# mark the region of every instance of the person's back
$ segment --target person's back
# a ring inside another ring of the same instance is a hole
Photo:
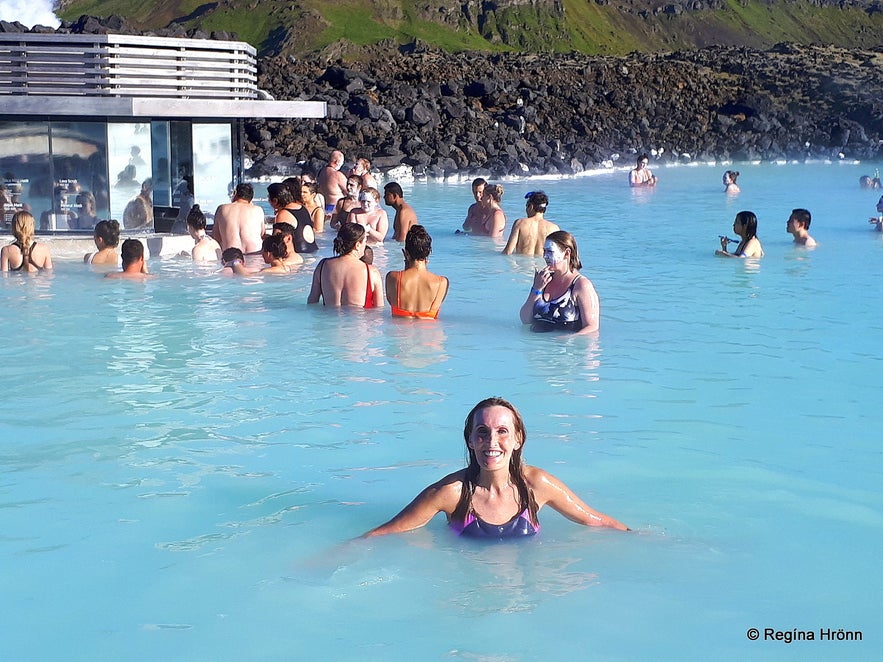
[[[507,255],[514,253],[538,256],[543,254],[545,240],[548,235],[559,230],[559,226],[543,217],[549,203],[547,195],[542,191],[532,191],[526,195],[526,212],[528,216],[516,220],[511,231],[507,243],[502,252]]]
[[[393,271],[388,273],[386,283],[387,299],[393,308],[393,315],[435,318],[448,291],[449,283],[448,278],[433,273],[425,269],[411,267],[401,271]]]
[[[46,270],[53,268],[51,257],[48,245],[34,240],[35,222],[33,215],[26,211],[19,211],[12,218],[12,231],[15,241],[11,244],[0,249],[0,271],[11,271],[34,272]]]
[[[383,307],[383,288],[379,270],[372,265],[368,265],[360,259],[367,244],[367,237],[364,226],[346,221],[341,227],[333,246],[338,257],[322,259],[315,269],[308,303],[318,303],[321,299],[326,306],[348,306],[368,308]]]
[[[215,215],[212,236],[220,245],[222,250],[233,247],[238,247],[246,254],[260,254],[265,229],[264,212],[259,206],[252,204],[253,188],[247,184],[241,184],[237,187],[233,202],[220,205],[217,209]]]

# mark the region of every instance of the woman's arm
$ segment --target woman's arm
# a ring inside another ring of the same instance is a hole
[[[506,220],[504,212],[500,209],[496,209],[489,220],[489,224],[486,227],[488,235],[494,237],[502,236],[505,226]]]
[[[462,487],[462,471],[450,475],[424,489],[418,496],[391,520],[365,533],[362,537],[371,537],[409,531],[424,526],[436,515],[440,512],[450,515],[456,506]]]
[[[396,303],[396,299],[393,295],[397,295],[397,286],[396,271],[389,271],[385,277],[386,285],[386,298],[389,304],[393,307]]]
[[[311,211],[311,219],[313,224],[314,232],[319,233],[324,232],[325,214],[324,208],[317,206]]]
[[[596,291],[590,280],[584,276],[577,280],[574,290],[577,296],[577,301],[583,326],[576,334],[586,334],[598,331],[600,324],[600,302]]]
[[[544,270],[539,271],[535,269],[535,273],[533,283],[530,291],[520,310],[520,317],[522,324],[531,324],[534,320],[534,308],[536,303],[542,296],[543,290],[551,279],[551,275],[547,268],[542,269]]]
[[[605,526],[625,531],[630,530],[627,526],[617,520],[590,507],[577,496],[561,481],[547,472],[536,467],[526,467],[525,473],[528,483],[534,494],[538,507],[548,505],[558,512],[574,522],[588,526]]]
[[[307,303],[312,304],[318,303],[321,295],[321,285],[320,278],[321,272],[325,259],[323,258],[314,270],[311,285],[311,290],[308,296]]]
[[[381,308],[385,307],[384,301],[383,280],[380,271],[372,265],[370,265],[370,273],[371,275],[369,284],[372,288],[373,299],[375,308]]]
[[[0,251],[0,271],[5,272],[9,271],[9,260],[7,247],[3,247]]]

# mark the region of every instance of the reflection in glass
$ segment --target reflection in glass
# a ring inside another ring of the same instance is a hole
[[[2,189],[0,189],[0,202],[3,206],[3,224],[7,229],[11,222],[12,217],[17,211],[26,210],[39,215],[41,210],[51,205],[51,180],[45,181],[50,170],[49,155],[49,122],[0,122],[0,174],[2,174]]]
[[[195,199],[207,214],[211,215],[219,205],[229,202],[233,185],[231,124],[193,124],[194,185]]]
[[[107,147],[108,169],[113,182],[110,191],[110,214],[112,218],[123,219],[126,207],[137,198],[150,199],[150,193],[144,195],[142,191],[145,181],[151,189],[151,140],[150,124],[135,122],[133,123],[108,123],[107,128],[108,142]],[[149,215],[152,226],[152,210]],[[138,201],[139,206],[145,204]]]

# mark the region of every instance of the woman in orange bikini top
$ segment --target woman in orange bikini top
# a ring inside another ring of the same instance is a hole
[[[386,277],[386,295],[392,309],[392,316],[428,319],[436,319],[449,287],[448,278],[431,273],[427,267],[428,258],[431,252],[431,238],[423,225],[414,225],[408,230],[403,251],[405,262],[405,269],[401,271],[390,271]]]

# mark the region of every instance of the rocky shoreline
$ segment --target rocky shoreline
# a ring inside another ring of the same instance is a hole
[[[247,124],[245,148],[255,175],[286,175],[320,168],[331,149],[341,149],[349,160],[367,156],[381,172],[405,164],[418,177],[441,178],[483,175],[494,177],[569,174],[607,165],[630,166],[636,153],[647,152],[662,161],[755,161],[823,159],[879,159],[883,134],[883,52],[781,44],[767,51],[728,47],[660,54],[633,54],[624,58],[575,55],[447,53],[415,43],[400,48],[390,44],[352,51],[332,48],[305,59],[269,58],[259,61],[259,86],[279,99],[325,100],[329,112],[326,120],[258,121]]]

